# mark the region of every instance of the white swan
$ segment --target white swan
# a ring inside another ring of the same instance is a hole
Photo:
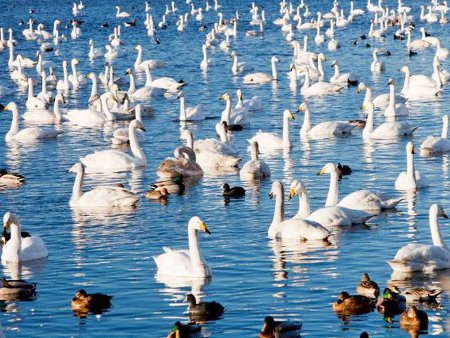
[[[376,212],[378,213],[384,210],[395,208],[398,203],[402,200],[402,198],[383,200],[377,195],[367,190],[358,190],[347,195],[338,203],[338,175],[336,166],[330,162],[323,166],[317,175],[322,175],[326,173],[330,174],[330,185],[325,206],[338,206],[354,210],[361,210],[371,212]]]
[[[88,56],[90,60],[92,60],[96,57],[102,56],[103,54],[102,50],[99,48],[95,48],[95,47],[94,43],[92,39],[89,39],[89,49]]]
[[[188,230],[189,250],[173,250],[167,247],[163,247],[164,253],[158,256],[152,256],[157,266],[157,274],[180,277],[204,278],[213,276],[211,268],[201,255],[198,242],[197,231],[199,230],[206,233],[211,234],[205,223],[197,216],[193,216],[188,223]]]
[[[310,204],[307,191],[303,184],[296,180],[291,181],[289,199],[292,199],[295,195],[299,195],[299,208],[297,213],[294,217],[294,219],[301,218],[311,220],[316,222],[327,228],[329,227],[342,226],[349,226],[359,224],[363,224],[374,215],[361,210],[350,209],[338,206],[331,206],[323,208],[320,208],[311,213],[310,210]]]
[[[200,68],[203,72],[207,72],[208,70],[209,65],[211,62],[211,61],[207,56],[207,47],[204,43],[202,46],[202,60],[200,64]]]
[[[340,136],[346,136],[351,134],[354,127],[346,122],[336,121],[330,121],[322,122],[318,124],[311,128],[310,119],[310,111],[308,105],[304,101],[298,108],[298,112],[304,112],[304,120],[302,126],[300,130],[300,138],[309,138],[317,139],[333,137]]]
[[[68,111],[64,118],[71,123],[81,126],[92,127],[102,125],[106,122],[115,120],[115,116],[111,112],[108,106],[108,101],[113,101],[117,102],[116,97],[110,92],[106,92],[100,96],[100,101],[99,111],[92,107],[85,109],[73,109]]]
[[[379,52],[379,49],[374,47],[372,55],[373,56],[373,60],[370,67],[371,72],[376,73],[378,73],[384,70],[384,64],[380,61],[379,61],[377,53]]]
[[[441,44],[439,39],[437,39],[435,56],[436,55],[437,56],[439,60],[444,60],[449,58],[450,54],[450,50],[447,48],[441,47]]]
[[[448,135],[449,115],[443,115],[442,120],[443,123],[441,137],[428,136],[420,146],[420,150],[422,154],[429,155],[440,154],[450,152],[450,140],[448,139]]]
[[[270,178],[270,169],[266,162],[260,159],[258,155],[260,154],[259,147],[257,142],[253,142],[251,145],[251,160],[245,163],[240,171],[240,175],[241,179],[252,180],[250,179]]]
[[[61,120],[61,116],[59,108],[60,103],[65,103],[65,99],[62,93],[58,93],[55,98],[53,112],[48,109],[39,109],[27,110],[23,115],[24,120],[28,122],[37,123],[56,123]]]
[[[366,124],[363,130],[362,135],[363,139],[380,139],[378,140],[396,139],[399,137],[412,135],[417,128],[404,121],[397,121],[387,122],[383,123],[374,130],[374,106],[372,102],[370,102],[362,108],[367,112],[367,117]]]
[[[272,239],[291,239],[314,240],[326,240],[330,236],[330,232],[320,224],[314,221],[303,219],[292,219],[284,220],[284,189],[282,183],[279,181],[274,181],[269,196],[271,199],[275,196],[275,208],[272,222],[268,230],[268,237]]]
[[[415,77],[411,76],[409,70],[408,66],[404,66],[399,69],[405,75],[404,83],[401,94],[404,98],[411,100],[418,100],[432,98],[438,96],[441,90],[440,85],[436,84],[436,83],[433,79],[423,75],[415,75]]]
[[[431,235],[433,244],[429,245],[417,243],[410,243],[398,250],[393,260],[387,262],[395,272],[406,273],[417,271],[430,272],[450,268],[450,251],[442,239],[438,221],[438,217],[448,218],[443,208],[438,204],[433,204],[429,210],[429,222]]]
[[[139,200],[137,196],[122,187],[98,187],[84,193],[82,192],[85,169],[82,163],[76,163],[67,171],[76,173],[76,177],[75,179],[71,197],[69,201],[70,207],[82,208],[85,209],[108,208],[127,208],[134,207]]]
[[[117,172],[134,170],[134,169],[146,167],[146,157],[139,145],[136,133],[136,128],[145,131],[145,129],[142,124],[136,120],[130,121],[129,130],[129,137],[132,156],[124,152],[118,150],[110,149],[95,152],[80,159],[81,163],[86,166],[86,172],[94,172],[98,173],[109,172]]]
[[[79,60],[75,58],[74,57],[71,61],[72,74],[68,75],[68,79],[72,86],[73,90],[78,90],[80,85],[85,84],[86,82],[86,77],[83,75],[77,72],[76,67],[79,63]]]
[[[10,102],[7,106],[3,107],[2,106],[3,110],[10,110],[13,115],[12,122],[9,130],[5,136],[5,140],[8,141],[13,140],[21,142],[33,142],[37,140],[42,139],[54,138],[63,132],[49,127],[45,128],[37,127],[31,127],[23,129],[19,131],[19,113],[18,108],[16,103]]]
[[[126,18],[130,16],[129,13],[122,11],[121,13],[120,8],[121,7],[117,6],[115,7],[116,11],[116,17],[119,18]]]
[[[243,83],[246,84],[260,84],[267,83],[272,81],[276,81],[278,79],[277,74],[276,63],[280,62],[279,61],[278,57],[272,56],[271,59],[272,74],[271,75],[264,73],[260,73],[262,72],[247,74],[247,75],[243,77]]]
[[[422,39],[418,39],[411,41],[411,31],[409,30],[406,31],[407,37],[407,41],[406,45],[409,51],[415,52],[423,50],[427,48],[431,47],[431,43],[427,41]]]
[[[187,83],[182,80],[178,81],[172,78],[168,77],[162,77],[155,79],[153,79],[150,68],[148,65],[146,68],[145,66],[146,76],[146,86],[148,87],[159,88],[169,91],[174,92],[178,90],[182,87],[186,85],[186,84]]]
[[[351,85],[356,82],[357,82],[357,80],[353,74],[349,73],[345,73],[341,74],[340,71],[339,66],[336,60],[333,60],[332,65],[331,65],[334,69],[334,74],[330,79],[330,83],[334,83],[347,85]]]
[[[409,114],[409,110],[404,103],[396,103],[395,94],[395,87],[393,78],[388,80],[389,92],[389,103],[387,107],[384,112],[385,117],[391,117],[408,116]]]
[[[238,88],[236,91],[236,94],[238,101],[235,106],[235,112],[240,111],[246,111],[253,112],[260,111],[264,109],[265,102],[264,101],[261,97],[256,95],[249,99],[244,100],[242,90]]]
[[[129,131],[128,127],[122,127],[124,128],[119,128],[114,131],[112,139],[112,144],[118,145],[123,144],[129,143]],[[142,123],[143,126],[141,104],[137,104],[134,108],[135,112],[135,119]],[[138,129],[137,132],[137,136],[140,143],[144,141],[145,139],[145,135],[143,131]]]
[[[241,109],[236,110],[235,108],[233,112],[231,110],[231,98],[229,94],[225,92],[220,98],[220,100],[225,101],[226,105],[225,109],[222,111],[221,118],[221,122],[225,121],[229,126],[235,126],[248,127],[251,123],[251,116],[249,111]]]
[[[64,60],[63,63],[63,80],[60,80],[57,82],[56,89],[60,91],[68,91],[70,88],[70,83],[68,79],[68,71],[67,67],[68,67],[67,61]]]
[[[429,186],[428,179],[417,170],[415,170],[414,160],[413,156],[415,152],[413,143],[411,141],[406,144],[407,164],[407,169],[399,174],[395,182],[395,190],[414,190]]]
[[[143,71],[147,65],[151,68],[154,68],[161,67],[165,64],[163,62],[156,60],[150,59],[142,61],[142,46],[138,44],[135,48],[138,52],[134,65],[135,70],[138,71]]]
[[[328,82],[317,82],[313,84],[310,84],[309,67],[305,67],[300,71],[305,73],[305,79],[303,84],[299,92],[304,96],[326,95],[329,94],[337,93],[343,89],[343,86],[337,84],[333,84]]]
[[[41,238],[37,236],[21,237],[20,223],[16,216],[12,213],[8,211],[3,215],[3,228],[6,229],[11,228],[11,236],[9,241],[3,246],[1,258],[2,264],[11,263],[21,263],[46,258],[48,254],[46,247]]]
[[[180,101],[180,108],[179,121],[185,122],[190,121],[197,121],[204,120],[206,117],[202,110],[202,109],[201,105],[197,105],[192,107],[186,107],[185,98],[184,92],[180,92],[179,96],[178,94],[178,98]]]
[[[238,75],[238,73],[250,71],[252,71],[254,67],[249,63],[247,62],[238,62],[238,58],[236,52],[234,51],[232,51],[230,55],[233,59],[233,61],[231,69],[233,75]]]
[[[282,137],[275,133],[271,132],[265,132],[259,131],[250,139],[247,141],[251,144],[256,141],[259,146],[259,150],[263,153],[270,153],[271,151],[283,149],[291,149],[291,144],[289,136],[289,119],[295,119],[294,115],[288,110],[283,110],[283,130]]]
[[[132,70],[129,68],[126,72],[129,76],[129,88],[127,92],[129,96],[133,99],[138,100],[148,99],[152,97],[163,96],[166,90],[161,88],[156,88],[151,85],[151,79],[150,70],[148,64],[145,68],[147,80],[144,86],[140,88],[136,89],[135,84],[135,78]]]
[[[45,109],[48,108],[48,102],[45,100],[41,98],[34,96],[33,82],[33,78],[28,78],[28,96],[26,102],[26,107],[32,109],[41,108]]]

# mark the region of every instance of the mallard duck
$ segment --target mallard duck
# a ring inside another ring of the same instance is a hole
[[[166,337],[167,338],[189,338],[197,335],[201,330],[201,326],[190,323],[186,324],[182,324],[181,322],[177,321],[172,328],[170,332]]]
[[[180,172],[179,174],[171,178],[167,179],[160,179],[158,180],[150,186],[152,190],[156,189],[157,188],[166,188],[169,194],[177,194],[182,195],[185,191],[185,186],[183,182],[183,176]]]
[[[331,305],[334,311],[341,314],[352,315],[362,314],[367,313],[373,311],[375,304],[375,300],[361,295],[350,295],[344,291],[338,294],[338,300]]]
[[[380,293],[379,288],[376,282],[372,281],[367,273],[363,273],[361,281],[357,286],[356,288],[356,292],[360,295],[367,296],[365,297],[372,298],[377,298],[379,294]]]
[[[15,300],[21,300],[28,299],[34,296],[36,288],[36,283],[29,283],[24,280],[8,280],[3,277],[1,278],[2,284],[0,288],[0,300],[6,300],[10,301]]]
[[[399,320],[401,328],[407,331],[414,330],[412,331],[422,330],[426,330],[428,326],[428,317],[425,311],[419,310],[413,305],[406,310],[402,312],[400,316],[400,320]]]
[[[302,323],[298,322],[284,321],[286,322],[277,321],[276,322],[272,316],[265,317],[263,326],[260,333],[258,337],[260,338],[291,337],[300,337],[300,330],[302,326]]]
[[[195,296],[193,294],[189,294],[186,296],[186,300],[189,304],[189,315],[191,320],[198,321],[213,320],[219,318],[223,314],[224,308],[221,304],[214,301],[212,302],[203,302],[197,303]]]
[[[81,289],[77,291],[71,302],[71,308],[73,312],[80,316],[85,316],[89,312],[96,314],[100,314],[111,306],[111,299],[113,296],[106,295],[101,293],[88,294],[85,290]]]
[[[226,197],[234,197],[236,198],[245,196],[245,189],[239,186],[230,188],[229,184],[227,183],[226,182],[223,186],[224,191],[223,192],[223,196]]]
[[[436,302],[436,297],[442,293],[443,291],[439,289],[427,289],[416,287],[414,288],[410,288],[403,291],[402,293],[405,297],[408,303],[413,302],[429,302],[431,303]]]
[[[381,313],[386,317],[391,317],[395,315],[400,314],[405,308],[406,299],[398,293],[393,291],[389,288],[385,288],[381,298],[377,301],[377,310]]]
[[[19,185],[25,182],[25,177],[19,174],[15,173],[10,173],[5,169],[1,168],[3,169],[0,169],[0,185]]]
[[[147,191],[145,195],[146,198],[154,200],[167,200],[167,199],[170,194],[167,189],[168,188],[162,187],[163,188],[158,187],[157,188]]]

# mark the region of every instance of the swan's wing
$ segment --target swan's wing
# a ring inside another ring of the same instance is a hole
[[[86,172],[92,171],[96,169],[124,169],[134,167],[134,158],[127,154],[121,151],[112,149],[109,149],[101,151],[95,152],[84,157],[79,160],[86,166]]]
[[[278,227],[278,236],[274,237],[287,238],[302,238],[308,240],[324,240],[330,236],[330,232],[320,224],[316,222],[310,220],[302,219],[290,219],[282,222]]]
[[[381,210],[381,199],[376,195],[367,190],[359,190],[349,194],[342,199],[338,204],[339,206],[351,209],[364,210]]]
[[[134,205],[137,203],[138,199],[134,194],[123,188],[115,187],[98,187],[94,189],[83,194],[79,201],[77,201],[77,204],[82,204],[86,206],[97,207],[129,207]]]
[[[165,249],[166,252],[158,256],[153,257],[157,266],[157,274],[177,276],[192,276],[192,266],[190,256],[188,250],[169,250]]]
[[[40,237],[34,236],[22,238],[21,247],[21,251],[20,256],[22,261],[27,261],[44,258],[48,256],[47,248],[46,248],[45,244]]]
[[[341,208],[337,207],[327,207],[325,208],[321,208],[315,211],[308,216],[307,219],[317,222],[325,227],[332,226],[348,226],[352,225],[351,220]]]
[[[425,245],[417,243],[410,243],[399,250],[395,256],[393,261],[387,262],[397,271],[430,271],[450,268],[450,253],[447,248],[433,245]]]

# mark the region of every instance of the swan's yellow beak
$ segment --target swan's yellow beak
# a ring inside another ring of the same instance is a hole
[[[207,227],[204,222],[200,222],[199,226],[200,230],[208,234],[212,234],[211,233]]]
[[[291,111],[289,111],[289,115],[290,113],[289,118],[296,120],[295,119],[295,117]]]
[[[356,93],[358,93],[359,94],[362,90],[359,86],[356,91]]]
[[[298,112],[302,112],[303,111],[303,107],[304,106],[300,105],[297,110]]]
[[[326,173],[325,168],[326,167],[322,167],[318,173],[316,174],[318,175],[322,175]]]
[[[366,105],[364,104],[363,103],[362,108],[363,111],[366,110]]]
[[[296,194],[295,190],[293,189],[295,188],[290,188],[289,191],[289,199],[292,199]]]
[[[9,221],[8,221],[3,224],[3,229],[5,230],[9,229],[10,223]]]

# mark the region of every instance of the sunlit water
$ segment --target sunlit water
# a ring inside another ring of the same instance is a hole
[[[272,179],[253,184],[242,182],[235,173],[206,175],[183,196],[171,196],[166,206],[142,198],[136,210],[112,215],[78,213],[68,207],[74,176],[65,172],[82,156],[110,146],[112,126],[97,129],[77,128],[62,122],[64,132],[58,139],[30,145],[0,143],[0,166],[25,174],[28,183],[18,189],[0,190],[0,214],[10,210],[20,217],[24,229],[43,237],[50,254],[46,262],[15,268],[3,266],[3,275],[37,281],[37,296],[33,301],[5,303],[1,320],[2,328],[10,337],[139,337],[161,337],[167,333],[175,321],[188,322],[184,296],[191,291],[207,300],[218,300],[226,309],[222,319],[204,324],[204,335],[212,337],[255,337],[259,331],[265,315],[303,321],[302,335],[313,337],[355,337],[365,330],[372,336],[395,337],[408,335],[399,328],[398,317],[389,324],[376,312],[341,321],[330,307],[340,290],[353,292],[364,271],[383,288],[390,279],[392,270],[386,263],[400,247],[414,240],[430,243],[427,210],[432,203],[440,203],[449,210],[449,155],[426,158],[416,155],[416,167],[429,178],[431,186],[413,195],[405,195],[396,212],[381,215],[364,225],[333,235],[329,244],[289,243],[267,240],[267,230],[272,218],[274,202],[267,197],[273,180],[281,180],[286,188],[293,178],[301,179],[309,190],[313,210],[324,205],[330,177],[315,175],[323,164],[332,161],[351,165],[354,173],[340,182],[340,196],[363,187],[390,196],[403,196],[393,188],[398,172],[405,170],[405,139],[389,143],[363,143],[359,130],[351,137],[300,143],[298,133],[303,118],[298,114],[291,126],[291,153],[266,157],[272,172]],[[227,91],[231,96],[240,87],[247,98],[257,94],[267,102],[264,111],[254,114],[252,128],[235,134],[233,140],[247,161],[247,140],[259,129],[281,132],[283,109],[295,111],[303,97],[288,87],[287,71],[292,53],[279,28],[270,23],[280,15],[276,1],[262,1],[268,21],[263,37],[246,38],[244,32],[255,27],[249,25],[248,2],[222,1],[224,17],[228,19],[239,9],[238,37],[230,39],[241,60],[254,63],[255,71],[270,72],[270,57],[275,54],[281,61],[278,66],[280,80],[276,83],[253,87],[242,85],[241,77],[231,77],[231,57],[217,47],[207,50],[212,61],[207,75],[200,72],[201,44],[217,16],[213,10],[204,13],[205,31],[199,31],[200,24],[191,18],[183,33],[175,30],[176,15],[168,16],[168,29],[155,33],[161,44],[147,37],[143,27],[144,9],[142,1],[126,1],[121,5],[139,21],[137,27],[122,29],[122,45],[114,65],[118,77],[134,64],[136,43],[143,44],[145,58],[164,60],[165,67],[153,71],[154,77],[171,76],[189,83],[184,90],[188,106],[200,103],[212,119],[188,126],[196,138],[214,137],[214,127],[225,104],[218,98]],[[102,72],[104,60],[101,56],[91,63],[87,59],[89,37],[101,48],[114,27],[125,20],[114,18],[114,2],[87,1],[79,19],[83,21],[81,38],[71,42],[69,30],[63,28],[71,17],[71,1],[57,2],[37,0],[32,3],[4,1],[0,15],[1,27],[13,27],[17,52],[32,58],[37,47],[34,42],[24,41],[18,21],[28,19],[28,7],[34,8],[33,20],[44,23],[49,32],[56,17],[62,19],[61,31],[70,41],[60,44],[57,51],[45,53],[44,59],[56,62],[58,76],[62,76],[61,62],[77,56],[81,73]],[[346,28],[337,30],[336,36],[342,47],[336,52],[327,52],[326,43],[318,47],[310,40],[310,49],[326,53],[325,71],[327,80],[332,74],[331,60],[338,60],[342,72],[353,71],[378,94],[388,92],[387,79],[394,78],[399,92],[403,78],[397,69],[408,63],[412,73],[431,74],[432,49],[411,58],[406,57],[404,42],[393,40],[391,27],[385,40],[366,40],[355,46],[350,42],[368,31],[369,16],[365,15]],[[147,131],[144,149],[149,163],[145,171],[86,178],[84,186],[121,183],[141,196],[156,177],[155,168],[179,143],[178,100],[159,98],[149,101],[157,116],[144,121]],[[187,248],[187,222],[192,215],[200,215],[212,232],[211,236],[199,235],[202,253],[213,269],[212,282],[155,280],[156,268],[152,256],[162,253],[162,247]],[[308,99],[313,124],[327,120],[360,118],[359,110],[363,97],[350,88],[339,95]],[[445,87],[440,98],[430,102],[407,103],[411,111],[409,122],[420,127],[412,138],[417,148],[427,135],[440,135],[442,114],[449,113],[449,90]],[[70,299],[79,288],[114,295],[112,308],[102,315],[79,319],[70,312]],[[445,291],[440,298],[441,308],[427,311],[430,318],[429,334],[446,336],[449,300]],[[392,52],[392,56],[382,58],[387,70],[375,78],[370,72],[371,49],[363,47],[365,42]],[[426,277],[416,276],[399,286],[448,287],[448,272]],[[224,182],[247,188],[247,196],[226,206],[220,192]],[[62,110],[86,106],[91,86],[86,84],[78,93],[69,93],[69,104]],[[428,32],[441,37],[442,46],[449,47],[448,25],[424,24]],[[9,53],[6,49],[0,53],[1,85],[13,87],[6,66]],[[1,98],[2,104],[16,100],[23,112],[27,93],[17,93]],[[331,1],[309,1],[311,12],[331,9]],[[159,22],[164,9],[162,2],[151,2],[155,25]],[[11,120],[10,112],[2,112],[0,130],[3,139]],[[295,214],[298,202],[287,202],[286,211],[289,216]],[[186,3],[177,1],[179,11],[187,11]],[[449,237],[448,227],[442,225],[443,238]],[[397,1],[386,1],[386,5],[396,9]],[[303,42],[303,33],[295,31],[296,38]],[[101,22],[109,22],[110,28],[99,28]],[[358,7],[365,7],[365,1],[355,1]],[[376,116],[375,125],[383,121],[382,116]],[[419,26],[417,7],[413,13]],[[34,75],[34,69],[27,69],[27,74]],[[348,12],[348,3],[340,4]],[[312,39],[315,31],[307,31]],[[140,75],[138,85],[145,81]]]

